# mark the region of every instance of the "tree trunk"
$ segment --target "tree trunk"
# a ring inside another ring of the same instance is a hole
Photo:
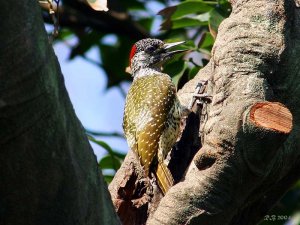
[[[0,224],[6,225],[53,224],[67,225],[84,224],[120,224],[111,203],[110,197],[101,173],[98,169],[96,159],[89,144],[83,128],[75,114],[65,88],[59,65],[52,48],[48,41],[41,16],[41,12],[37,0],[11,0],[7,1],[1,0],[0,15],[0,155]]]
[[[207,93],[213,96],[211,103],[204,106],[200,114],[191,114],[188,119],[181,139],[173,151],[169,167],[177,182],[162,199],[156,191],[153,198],[144,199],[145,193],[139,193],[140,189],[139,180],[142,176],[141,169],[132,152],[129,153],[109,188],[116,208],[123,224],[138,224],[142,221],[150,225],[175,225],[179,224],[232,225],[237,224],[250,225],[258,223],[263,217],[300,176],[300,69],[300,10],[292,0],[278,0],[274,1],[258,0],[238,0],[231,2],[233,10],[229,18],[223,21],[219,28],[211,59],[207,66],[201,70],[197,76],[180,90],[178,94],[183,104],[187,105],[197,83],[202,80],[208,80]]]

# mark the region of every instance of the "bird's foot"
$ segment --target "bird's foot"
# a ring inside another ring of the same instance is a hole
[[[208,82],[207,80],[205,81],[200,81],[197,85],[194,92],[191,100],[187,109],[191,111],[195,103],[199,106],[201,106],[206,103],[210,103],[212,98],[212,96],[211,96],[206,93],[204,93],[206,86]]]

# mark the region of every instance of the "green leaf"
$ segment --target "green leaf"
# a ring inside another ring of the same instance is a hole
[[[221,11],[223,16],[226,17],[228,17],[230,15],[231,9],[232,11],[231,4],[227,1],[229,0],[219,0],[217,5],[216,8],[217,8]]]
[[[148,31],[150,31],[153,23],[153,18],[141,18],[143,19],[139,19],[138,22],[142,27]]]
[[[124,135],[122,133],[114,132],[102,132],[89,130],[85,129],[86,133],[92,135],[97,136],[112,137],[124,138]]]
[[[208,50],[210,51],[214,43],[214,39],[211,34],[212,33],[206,32],[202,35],[204,35],[203,39],[201,43],[198,44],[199,48],[203,49]]]
[[[87,135],[89,140],[100,146],[106,150],[107,150],[108,154],[109,155],[104,156],[99,162],[99,166],[103,169],[111,169],[118,170],[121,164],[121,163],[125,157],[125,154],[114,151],[108,144],[102,141],[98,140],[97,140],[93,137],[89,135]]]
[[[118,43],[114,46],[107,45],[103,44],[99,44],[99,48],[101,56],[103,68],[108,76],[108,82],[107,87],[117,86],[119,84],[123,81],[126,80],[128,81],[132,79],[131,78],[130,74],[126,73],[125,70],[128,65],[129,67],[129,55],[130,49],[132,45],[132,41],[129,40],[125,37],[118,37]]]
[[[72,37],[73,35],[74,37],[74,34],[71,30],[67,29],[61,29],[58,33],[58,37],[54,39],[55,42],[63,40],[67,40],[67,39]]]
[[[207,22],[203,22],[197,19],[191,18],[182,18],[178,19],[172,20],[171,25],[173,30],[174,29],[183,28],[187,27],[191,27],[207,25]]]
[[[98,164],[101,169],[114,169],[116,171],[120,168],[121,164],[121,162],[118,158],[114,157],[111,156],[111,155],[107,155],[103,157],[99,162],[99,164]]]
[[[194,66],[193,68],[189,70],[188,79],[190,80],[194,78],[197,74],[201,68],[202,67]]]
[[[77,45],[73,48],[72,49],[70,54],[69,59],[72,59],[79,55],[84,55],[90,48],[99,43],[100,40],[104,35],[98,32],[92,31],[93,32],[86,33],[82,35],[83,34],[79,34],[77,35],[79,39],[80,40],[78,45]]]
[[[192,17],[192,18],[200,21],[201,22],[208,22],[209,20],[210,15],[207,11],[206,13],[203,13],[199,15]]]
[[[182,60],[178,60],[170,62],[164,67],[164,72],[168,74],[172,77],[173,82],[177,88],[180,80],[180,79],[184,73],[187,67],[187,63],[185,61],[181,59]]]
[[[124,159],[126,156],[127,155],[118,151],[114,151],[115,156],[117,156],[120,160],[124,160]]]
[[[89,134],[88,136],[89,140],[95,143],[100,146],[106,150],[107,150],[108,153],[113,154],[114,154],[114,152],[110,146],[106,143],[103,141],[97,140],[91,136]]]
[[[104,178],[105,180],[108,184],[111,183],[112,179],[113,181],[114,175],[104,175]]]
[[[206,12],[214,8],[210,5],[211,3],[212,2],[207,2],[191,0],[192,1],[186,1],[182,2],[175,6],[168,7],[160,11],[158,14],[163,16],[167,18],[176,19],[190,14],[201,13]]]
[[[94,143],[100,146],[106,150],[109,154],[110,155],[112,156],[110,157],[120,157],[118,158],[122,159],[124,158],[124,154],[120,153],[117,152],[112,149],[106,142],[99,140],[97,140],[93,137],[89,135],[87,135],[88,139]]]
[[[106,142],[99,140],[97,140],[93,137],[89,135],[87,135],[88,139],[96,144],[100,146],[106,150],[107,150],[108,153],[116,156],[120,158],[120,159],[124,159],[126,155],[126,154],[121,153],[113,150]]]
[[[210,32],[215,39],[217,34],[218,28],[220,24],[225,18],[223,15],[221,15],[220,11],[216,9],[214,9],[209,12],[210,17],[209,18],[209,26]]]

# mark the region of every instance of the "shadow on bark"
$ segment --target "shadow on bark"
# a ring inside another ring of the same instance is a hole
[[[270,1],[258,0],[260,1],[232,1],[233,11],[229,18],[223,21],[219,28],[217,38],[212,51],[212,58],[206,67],[202,69],[196,77],[182,88],[178,94],[182,103],[186,106],[197,83],[202,80],[208,80],[207,93],[213,96],[212,103],[206,106],[204,113],[208,115],[200,124],[200,137],[197,128],[200,120],[194,120],[198,125],[192,125],[190,133],[187,137],[183,137],[172,154],[170,168],[175,167],[174,176],[179,182],[167,192],[166,196],[155,198],[156,204],[149,204],[149,211],[147,223],[152,225],[199,224],[211,225],[242,224],[249,225],[256,224],[274,205],[289,188],[300,176],[297,171],[300,159],[299,147],[300,83],[300,64],[299,60],[300,44],[300,30],[296,30],[300,23],[300,12],[293,2],[288,0]],[[116,192],[128,165],[132,162],[138,167],[134,157],[127,157],[110,186],[110,190],[114,204],[116,199]],[[198,151],[189,165],[189,154]],[[199,142],[195,145],[194,140],[202,141],[201,149]],[[187,152],[187,156],[182,156],[182,152]],[[196,133],[197,137],[192,136]]]

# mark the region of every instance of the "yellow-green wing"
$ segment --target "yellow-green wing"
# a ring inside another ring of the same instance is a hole
[[[146,175],[148,175],[150,165],[152,162],[158,151],[159,146],[158,145],[161,134],[165,128],[169,113],[174,101],[176,94],[176,90],[174,85],[168,75],[152,75],[148,76],[142,77],[134,81],[127,96],[123,124],[125,135],[129,145],[133,151],[135,151],[139,158],[141,163],[145,170]]]

